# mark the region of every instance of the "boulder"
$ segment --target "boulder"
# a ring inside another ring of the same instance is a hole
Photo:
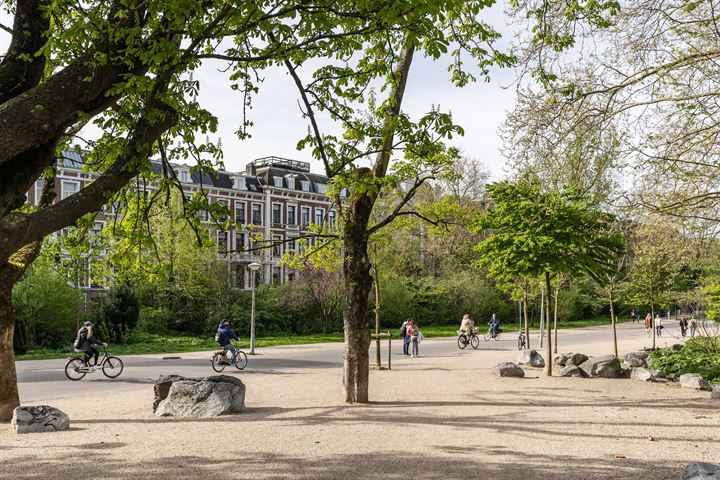
[[[245,396],[245,386],[238,378],[225,375],[217,375],[208,377],[194,378],[187,378],[176,376],[163,376],[159,378],[155,388],[156,395],[161,394],[167,389],[165,397],[160,399],[156,396],[154,404],[158,402],[154,413],[159,416],[173,416],[183,418],[206,418],[231,413],[241,413],[246,411],[244,402]]]
[[[541,368],[545,366],[545,362],[542,356],[535,350],[531,349],[532,350],[523,350],[518,353],[517,364],[522,365],[526,364],[535,367]]]
[[[559,377],[568,377],[587,378],[588,375],[579,367],[575,365],[569,365],[561,369],[559,373]]]
[[[687,465],[683,470],[681,480],[720,480],[720,469],[717,465],[700,462],[695,462]]]
[[[18,407],[14,409],[11,424],[16,433],[51,432],[65,430],[69,430],[69,418],[65,413],[58,409],[47,405],[35,406]]]
[[[554,357],[554,363],[557,365],[561,366],[565,366],[567,361],[573,353],[564,353],[562,354],[556,354]]]
[[[665,380],[666,378],[665,374],[659,370],[652,370],[645,368],[641,367],[631,368],[631,374],[630,378],[641,381],[645,381],[656,382],[660,380]]]
[[[683,389],[684,388],[688,388],[702,390],[709,390],[710,388],[709,383],[701,375],[692,373],[688,373],[680,376],[679,381]]]
[[[626,367],[648,367],[648,354],[645,352],[632,352],[625,355],[624,362]]]
[[[157,412],[157,408],[161,401],[167,398],[170,387],[175,381],[182,380],[187,380],[188,378],[182,376],[176,375],[161,375],[155,383],[154,387],[154,391],[153,412]]]
[[[572,355],[571,353],[565,364],[565,366],[575,365],[576,366],[580,366],[590,358],[588,356],[580,353],[573,353]]]
[[[719,385],[715,385],[711,392],[711,399],[718,400],[720,400],[720,383]]]
[[[517,377],[522,378],[525,374],[524,370],[517,365],[513,363],[509,362],[505,362],[499,364],[494,367],[493,373],[501,377]]]
[[[608,355],[604,356],[590,358],[579,366],[590,376],[593,377],[618,378],[621,372],[621,366],[619,360],[613,355]]]

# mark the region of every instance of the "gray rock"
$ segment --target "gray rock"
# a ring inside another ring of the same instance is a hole
[[[575,365],[569,365],[561,369],[559,373],[559,377],[568,377],[587,378],[588,375],[579,367]]]
[[[186,378],[175,376],[161,376],[156,384],[156,402],[158,393],[162,394],[167,387],[166,397],[157,402],[155,413],[159,416],[173,416],[183,418],[207,418],[229,413],[241,413],[247,411],[244,404],[245,394],[245,385],[235,377],[224,375],[217,375],[201,378]]]
[[[631,374],[632,368],[621,368],[618,378],[624,378],[626,379],[631,377]]]
[[[719,385],[715,385],[711,392],[711,399],[718,400],[720,400],[720,383]]]
[[[683,389],[684,388],[688,388],[702,390],[709,390],[710,388],[709,383],[701,375],[692,373],[688,373],[680,376],[679,381]]]
[[[655,382],[662,379],[665,379],[665,374],[659,370],[650,370],[646,368],[641,367],[631,369],[631,378],[635,380]]]
[[[565,366],[573,365],[578,366],[582,365],[585,362],[590,358],[586,355],[579,353],[574,353],[570,355],[565,364]]]
[[[567,361],[573,354],[571,353],[565,353],[561,354],[558,354],[554,356],[554,363],[557,365],[561,366],[565,366]]]
[[[545,366],[545,362],[542,356],[535,350],[531,349],[532,350],[523,350],[518,353],[517,364],[522,365],[529,365],[533,367],[541,368]]]
[[[695,462],[687,465],[683,470],[681,480],[720,480],[720,469],[717,465],[700,462]]]
[[[18,434],[25,433],[61,431],[69,429],[69,418],[65,413],[58,409],[50,406],[42,405],[44,406],[36,406],[18,407],[14,409],[11,425]]]
[[[154,386],[154,391],[153,412],[156,412],[157,408],[161,401],[168,397],[169,390],[171,385],[176,381],[183,380],[187,380],[188,378],[182,376],[176,375],[161,375],[156,382]]]
[[[619,360],[613,355],[607,355],[605,356],[590,358],[579,366],[590,376],[593,377],[618,378],[621,372],[621,366]]]
[[[515,364],[510,362],[506,362],[498,364],[494,368],[493,373],[501,377],[517,377],[522,378],[525,374],[524,370]]]
[[[626,367],[648,367],[648,354],[645,352],[632,352],[625,355],[624,362]]]

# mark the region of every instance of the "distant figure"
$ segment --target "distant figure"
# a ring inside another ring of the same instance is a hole
[[[417,324],[412,320],[408,320],[407,335],[410,339],[412,346],[412,358],[419,357],[419,339],[421,335],[420,330]]]
[[[681,332],[681,336],[685,338],[686,335],[688,324],[687,320],[683,317],[682,317],[679,322],[679,327]]]
[[[458,335],[462,335],[471,336],[474,331],[474,323],[468,314],[464,314],[463,319],[462,317],[460,328],[457,333]]]
[[[219,324],[215,337],[218,344],[225,349],[229,350],[232,355],[232,363],[235,363],[237,359],[237,349],[232,345],[231,340],[239,340],[238,336],[233,332],[229,325],[229,319],[223,319]]]
[[[636,310],[637,309],[633,308],[630,313],[631,317],[632,323],[635,323],[637,320],[636,316],[637,314]]]
[[[495,336],[499,333],[499,328],[500,320],[497,318],[495,313],[493,313],[489,322],[488,321],[488,325],[490,325],[490,330],[492,335]]]
[[[690,334],[691,338],[694,338],[697,328],[697,320],[693,317],[689,320],[689,324]]]
[[[401,326],[400,330],[400,334],[403,339],[403,355],[410,356],[409,350],[411,339],[410,335],[408,337],[407,331],[408,325],[411,320],[407,319]]]
[[[647,334],[649,338],[651,334],[652,322],[652,317],[650,312],[648,312],[645,318],[645,324],[646,334]]]
[[[658,337],[662,336],[662,330],[664,327],[662,324],[662,319],[658,313],[655,318],[655,324],[656,334]]]

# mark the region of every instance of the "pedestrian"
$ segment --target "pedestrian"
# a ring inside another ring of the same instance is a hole
[[[652,322],[652,317],[650,312],[648,312],[645,318],[645,325],[646,333],[650,338],[651,334]]]
[[[679,322],[679,325],[682,337],[685,337],[686,335],[688,324],[687,320],[683,317],[682,316]]]
[[[694,338],[697,328],[697,321],[695,317],[692,317],[689,322],[690,335],[692,339],[693,338]]]
[[[400,334],[403,340],[403,355],[410,355],[409,350],[411,338],[407,333],[407,328],[410,321],[412,320],[408,319],[404,321],[400,329]]]
[[[661,335],[662,337],[662,330],[664,327],[662,324],[662,319],[659,314],[656,314],[655,320],[656,336],[660,337]]]
[[[417,324],[413,320],[409,319],[407,329],[407,337],[409,337],[412,345],[412,358],[415,358],[419,356],[419,340],[421,336],[420,330]]]
[[[635,323],[637,321],[636,314],[636,310],[637,309],[633,308],[630,313],[631,317],[632,323]]]

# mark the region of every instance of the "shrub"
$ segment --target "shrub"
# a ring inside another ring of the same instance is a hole
[[[711,383],[720,383],[720,342],[720,338],[714,338],[716,350],[708,350],[706,343],[708,339],[702,337],[689,340],[680,351],[674,351],[670,349],[663,349],[655,351],[651,355],[651,367],[658,369],[667,374],[678,376],[687,373],[696,373],[701,375]]]

